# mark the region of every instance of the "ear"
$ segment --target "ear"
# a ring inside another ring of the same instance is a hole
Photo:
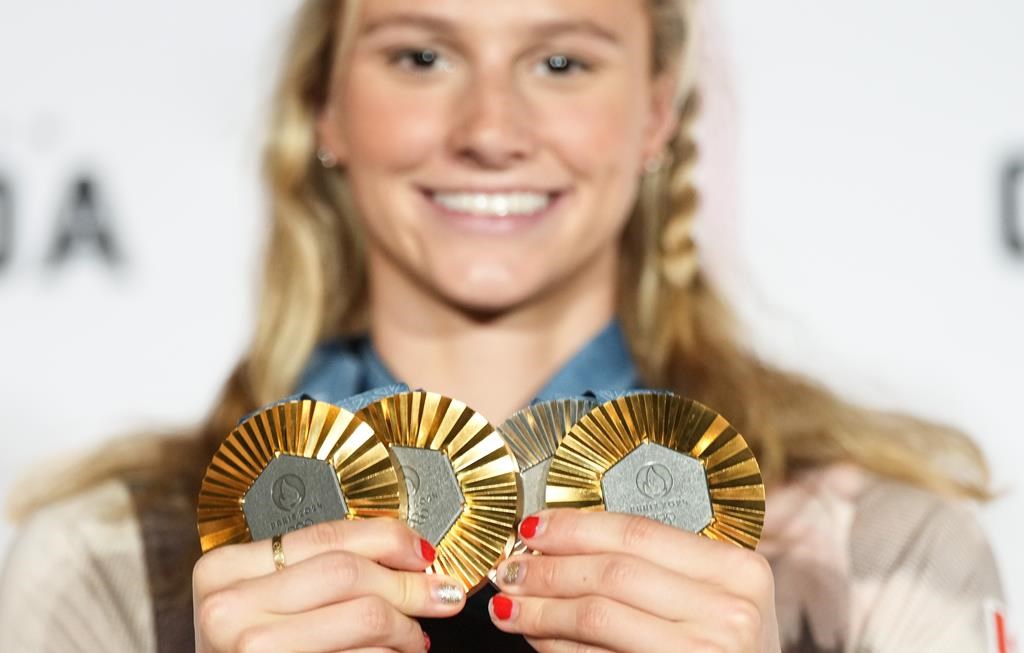
[[[343,165],[347,162],[348,154],[347,142],[343,136],[332,101],[328,99],[318,113],[316,117],[316,131],[319,146],[328,150],[336,159],[339,165]]]
[[[676,93],[679,80],[678,71],[672,70],[660,74],[652,80],[651,105],[649,109],[648,126],[645,133],[642,164],[661,155],[679,127],[679,109]]]

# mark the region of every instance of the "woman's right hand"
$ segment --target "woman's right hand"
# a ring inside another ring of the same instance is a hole
[[[394,519],[379,518],[321,523],[287,534],[281,539],[287,566],[276,571],[270,540],[219,547],[202,556],[193,571],[193,597],[197,653],[284,652],[397,651],[401,653],[421,653],[430,647],[415,617],[449,617],[461,611],[466,595],[454,581],[443,576],[423,573],[433,560],[434,548],[404,523]]]

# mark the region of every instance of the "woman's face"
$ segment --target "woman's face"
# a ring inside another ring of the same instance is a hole
[[[644,161],[659,154],[673,127],[672,82],[668,75],[653,79],[650,67],[650,28],[644,0],[370,0],[363,3],[350,55],[336,68],[327,103],[318,122],[320,139],[345,168],[367,233],[371,271],[386,266],[416,280],[416,285],[470,311],[499,312],[547,294],[589,269],[615,260],[618,238],[633,205]]]

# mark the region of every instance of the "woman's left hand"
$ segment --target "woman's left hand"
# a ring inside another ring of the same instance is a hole
[[[545,511],[524,520],[520,530],[531,548],[544,554],[515,556],[501,564],[496,577],[503,592],[491,600],[491,618],[500,630],[524,635],[535,649],[543,653],[616,651],[620,653],[643,652],[779,653],[780,645],[775,613],[773,576],[767,561],[755,552],[701,537],[640,516],[563,509]]]

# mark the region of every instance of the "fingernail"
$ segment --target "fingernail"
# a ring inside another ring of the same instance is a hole
[[[508,585],[514,585],[520,583],[525,573],[524,564],[517,560],[506,562],[500,575],[503,584]]]
[[[429,636],[427,633],[423,633],[424,641],[425,651],[429,651],[431,647],[431,641]]]
[[[433,546],[425,539],[421,538],[419,544],[420,554],[423,559],[430,564],[433,564],[436,557],[436,552]]]
[[[496,618],[503,621],[510,619],[513,613],[514,603],[510,598],[502,595],[497,595],[492,598],[491,603],[493,613]]]
[[[538,516],[534,515],[528,517],[521,522],[519,530],[521,536],[528,539],[533,537],[538,533],[540,525],[540,519]]]
[[[453,584],[447,583],[443,583],[433,587],[432,592],[433,598],[439,602],[448,605],[459,604],[464,598],[464,591],[459,587]]]

